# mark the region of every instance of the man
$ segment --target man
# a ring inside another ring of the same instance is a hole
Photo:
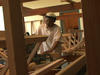
[[[60,49],[58,49],[57,44],[60,39],[61,35],[60,27],[55,24],[54,24],[56,20],[56,16],[52,13],[48,13],[45,17],[44,15],[44,19],[43,23],[39,28],[37,34],[40,35],[47,35],[48,37],[46,41],[42,42],[42,43],[39,49],[38,54],[48,54],[46,53],[57,52],[55,53],[60,52]]]

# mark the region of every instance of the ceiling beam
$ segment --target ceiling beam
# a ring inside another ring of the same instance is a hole
[[[26,16],[36,15],[40,15],[50,12],[57,12],[70,10],[81,9],[81,3],[74,3],[73,6],[70,4],[61,5],[49,7],[36,9],[29,9],[25,7],[21,8],[23,9],[23,15]]]
[[[61,2],[68,2],[72,4],[77,2],[74,1],[72,0],[61,0]]]
[[[20,3],[27,2],[36,1],[38,0],[19,0],[22,2]],[[3,0],[0,0],[0,6],[3,6]]]
[[[38,0],[19,0],[22,2],[27,2],[36,1]]]

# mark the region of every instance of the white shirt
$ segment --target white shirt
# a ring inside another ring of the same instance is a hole
[[[61,36],[61,34],[60,27],[56,25],[55,25],[51,28],[47,28],[46,25],[41,25],[39,28],[38,32],[36,33],[39,35],[47,35],[48,37],[46,41],[42,42],[42,43],[39,49],[38,54],[42,54],[40,53],[43,52],[50,50],[53,46],[53,45],[57,40],[58,42]],[[55,47],[55,49],[56,49],[56,48]]]

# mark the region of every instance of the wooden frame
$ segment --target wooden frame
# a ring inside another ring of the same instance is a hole
[[[99,65],[100,61],[100,22],[99,18],[100,20],[99,14],[100,16],[100,7],[99,6],[100,0],[95,0],[97,1],[93,0],[82,0],[82,4],[83,14],[84,27],[85,35],[86,51],[87,59],[88,71],[88,75],[100,75],[100,63]]]
[[[9,58],[8,56],[9,61],[10,75],[28,75],[26,62],[25,58],[24,45],[25,45],[24,40],[23,28],[22,23],[23,25],[22,20],[22,16],[20,6],[20,1],[18,0],[10,0],[6,1],[6,0],[4,2],[4,11],[5,21],[6,27],[7,43],[7,47],[9,52],[8,54]],[[48,69],[48,68],[47,66],[46,68],[45,66],[42,70],[38,70],[40,71],[35,73],[37,74],[41,74],[39,73],[43,72]],[[79,8],[81,8],[76,6],[75,8],[71,7],[68,7],[69,10],[70,8],[70,10]],[[53,65],[51,66],[49,66],[49,69],[50,67],[51,69],[54,64],[55,66],[56,65],[56,62],[50,65]],[[60,62],[64,60],[63,59],[59,59],[57,62]],[[55,9],[50,9],[54,12],[56,11],[54,10],[58,7],[53,8]],[[63,12],[63,9],[59,7],[59,9],[57,11],[62,9]],[[13,15],[13,11],[15,11],[15,15]],[[46,12],[49,12],[47,9]],[[19,36],[15,35],[18,34],[19,34]],[[71,69],[70,67],[69,71]],[[40,11],[42,10],[37,10]],[[34,13],[36,12],[31,12]],[[17,5],[17,9],[16,7]],[[44,14],[43,12],[42,14]],[[19,33],[20,31],[20,35]],[[82,56],[81,58],[83,58]],[[76,62],[78,62],[77,60]],[[81,64],[83,64],[82,62]],[[9,13],[6,13],[7,12]],[[19,53],[20,52],[22,53]]]
[[[8,63],[10,71],[10,75],[28,75],[27,68],[27,66],[25,58],[25,55],[24,44],[25,46],[24,41],[24,36],[23,32],[24,34],[23,29],[22,16],[20,4],[20,1],[18,0],[4,0],[4,19],[6,27],[6,33],[7,39],[6,37],[7,42],[8,56]],[[19,34],[19,36],[17,35],[15,34]],[[14,12],[16,13],[13,13]]]

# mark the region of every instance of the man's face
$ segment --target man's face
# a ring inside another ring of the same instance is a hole
[[[47,26],[51,26],[55,23],[54,22],[51,18],[45,17],[44,16],[44,21]]]

